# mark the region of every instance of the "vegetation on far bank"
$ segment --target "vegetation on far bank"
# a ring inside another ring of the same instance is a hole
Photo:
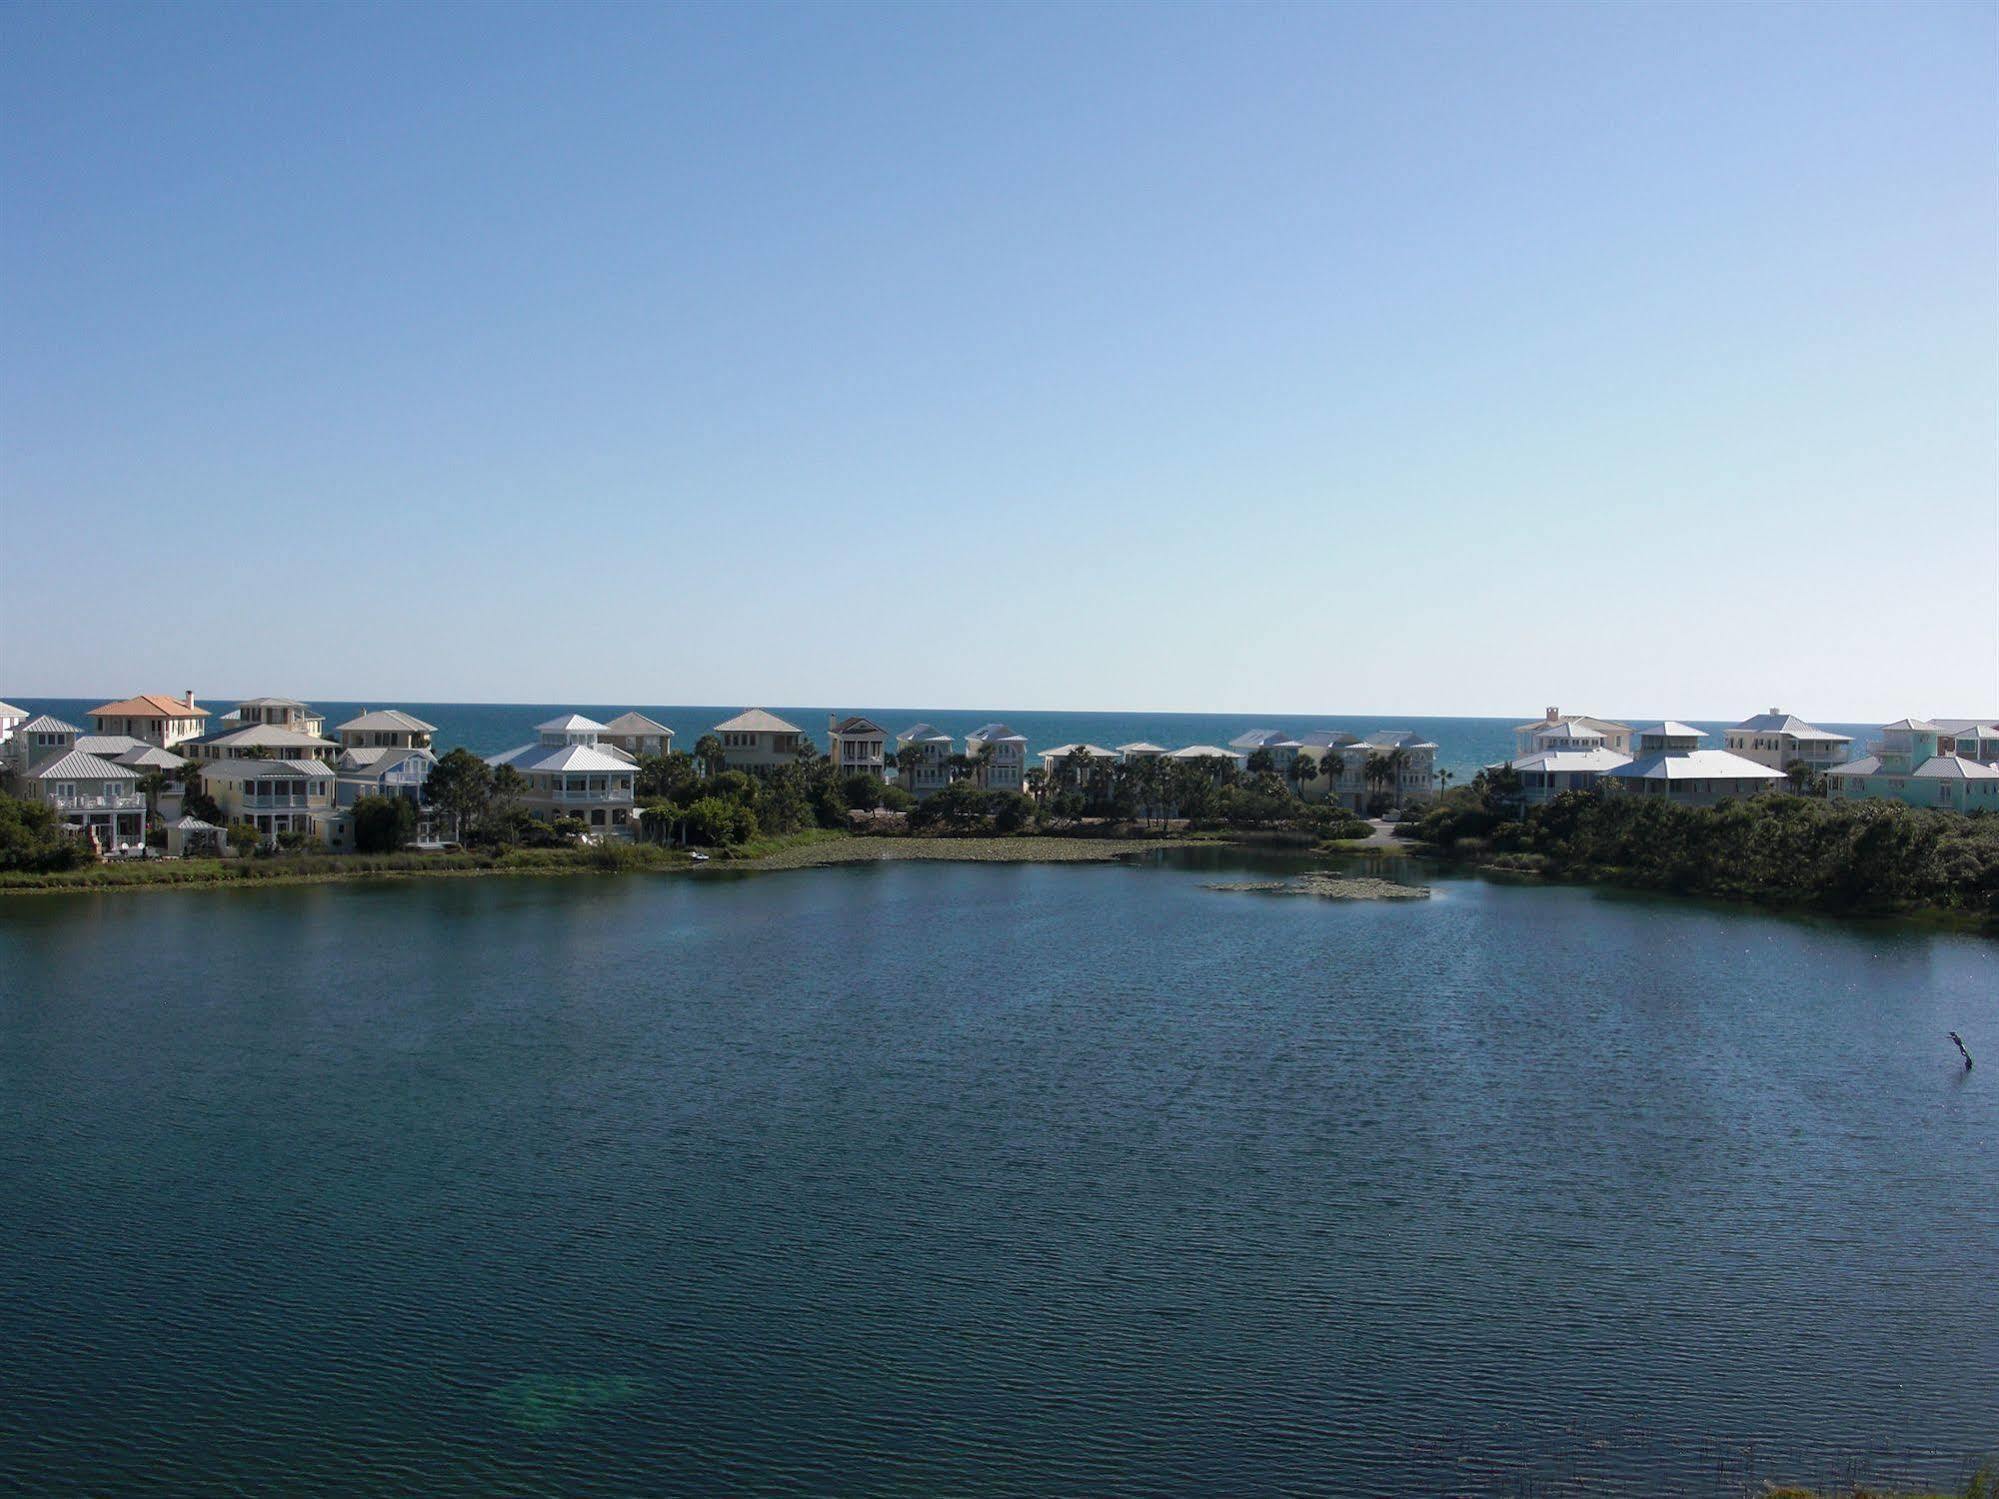
[[[1915,1491],[1883,1489],[1864,1485],[1826,1489],[1781,1485],[1773,1485],[1763,1491],[1760,1499],[1999,1499],[1999,1472],[1989,1463],[1983,1463],[1971,1474],[1961,1489]]]
[[[1572,879],[1597,879],[1635,887],[1844,913],[1877,914],[1941,911],[1989,922],[1999,920],[1999,815],[1934,811],[1883,800],[1832,803],[1808,796],[1771,793],[1703,808],[1672,805],[1656,798],[1573,791],[1523,811],[1482,778],[1448,793],[1405,831],[1436,853],[1499,868]]]

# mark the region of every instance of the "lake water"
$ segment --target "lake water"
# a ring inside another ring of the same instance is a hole
[[[1952,1478],[1999,1429],[1999,949],[1978,940],[1578,891],[1449,880],[1428,903],[1346,904],[1207,891],[1213,869],[919,864],[755,876],[497,879],[0,900],[0,1492],[51,1494],[529,1495],[1732,1494],[1763,1476]],[[1966,1075],[1944,1035],[1956,1028],[1987,1061]]]
[[[1032,753],[1079,741],[1108,747],[1147,740],[1175,748],[1196,744],[1223,744],[1254,728],[1280,728],[1296,734],[1316,729],[1342,730],[1364,736],[1383,729],[1409,729],[1438,744],[1437,765],[1462,783],[1484,766],[1513,756],[1513,726],[1537,715],[1533,708],[1514,718],[1257,715],[872,708],[848,706],[833,711],[869,715],[892,734],[924,721],[958,739],[995,719],[1004,721],[1027,738]],[[440,749],[462,746],[488,756],[534,741],[536,725],[561,714],[580,712],[603,721],[635,707],[675,731],[675,747],[691,751],[698,738],[742,707],[620,704],[489,704],[319,701],[314,704],[330,728],[373,707],[398,706],[435,725]],[[12,699],[31,713],[50,713],[88,729],[87,713],[105,699]],[[771,710],[810,733],[823,752],[829,709],[773,706]],[[1878,727],[1827,723],[1820,726],[1850,735],[1860,745],[1878,736]],[[235,698],[197,699],[218,716],[230,710]],[[1701,722],[1712,747],[1720,747],[1724,724]],[[1623,718],[1634,725],[1657,722],[1668,713]]]

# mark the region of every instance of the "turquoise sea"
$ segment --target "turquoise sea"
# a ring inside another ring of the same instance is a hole
[[[1252,728],[1282,728],[1295,733],[1315,729],[1345,730],[1363,735],[1383,729],[1410,729],[1439,744],[1438,767],[1465,781],[1482,766],[1512,756],[1512,727],[1539,715],[1532,707],[1516,718],[1390,717],[1049,712],[998,709],[975,711],[847,706],[836,708],[761,705],[809,732],[823,748],[829,713],[868,715],[893,734],[917,722],[928,722],[957,739],[991,721],[1002,720],[1027,737],[1031,753],[1078,741],[1110,746],[1147,740],[1175,748],[1198,743],[1223,744]],[[602,721],[634,708],[675,730],[677,747],[691,750],[698,737],[745,706],[680,706],[627,703],[493,704],[317,701],[330,727],[368,708],[400,707],[438,726],[441,749],[461,745],[487,756],[533,740],[535,725],[565,712],[579,712]],[[34,712],[50,712],[86,727],[85,714],[106,699],[15,699],[9,699]],[[1831,723],[1819,725],[1864,741],[1878,734],[1878,727]],[[197,701],[219,715],[238,699],[197,697]],[[1611,715],[1634,725],[1655,722],[1666,715]],[[1695,723],[1719,742],[1724,723]]]

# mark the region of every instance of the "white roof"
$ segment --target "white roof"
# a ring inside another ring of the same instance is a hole
[[[543,723],[536,726],[537,732],[544,733],[579,732],[599,733],[605,730],[605,725],[579,714],[571,713]]]
[[[850,715],[834,724],[829,732],[843,737],[856,738],[886,737],[886,731],[872,720],[860,715]]]
[[[1605,773],[1610,777],[1622,780],[1744,780],[1773,784],[1787,779],[1782,772],[1723,750],[1685,750],[1650,753]]]
[[[1117,750],[1119,754],[1162,755],[1166,753],[1165,747],[1144,740],[1118,745]]]
[[[1605,773],[1631,763],[1630,757],[1619,752],[1600,747],[1580,750],[1546,750],[1509,761],[1512,768],[1518,771],[1530,770],[1550,773],[1587,772]]]
[[[202,745],[228,749],[262,748],[308,751],[337,748],[334,742],[302,731],[264,724],[252,724],[241,728],[203,738],[195,742]]]
[[[1230,747],[1247,751],[1262,748],[1303,748],[1301,742],[1283,731],[1271,729],[1253,729],[1230,741]]]
[[[672,737],[673,731],[666,726],[634,710],[616,717],[603,726],[607,733],[624,736],[659,736]]]
[[[952,743],[951,737],[927,723],[918,723],[896,735],[898,742],[905,743]]]
[[[1927,732],[1941,732],[1938,725],[1926,720],[1906,718],[1905,719],[1884,725],[1884,731]]]
[[[345,779],[377,781],[397,767],[413,760],[434,766],[437,757],[425,747],[360,747],[343,752],[337,764],[338,771]]]
[[[1242,757],[1240,753],[1232,749],[1208,744],[1197,744],[1169,752],[1168,758],[1179,760],[1218,759],[1233,761],[1240,761]]]
[[[1437,749],[1437,745],[1424,739],[1413,731],[1393,730],[1383,730],[1367,736],[1365,741],[1368,745],[1414,749]]]
[[[389,709],[366,712],[337,726],[338,731],[386,731],[433,732],[435,726],[399,710]]]
[[[968,745],[976,743],[995,743],[1008,742],[1026,744],[1025,736],[1018,734],[1003,722],[993,722],[982,726],[966,736]]]
[[[25,710],[4,701],[0,701],[0,717],[6,717],[25,718],[27,715]]]
[[[1959,739],[1988,740],[1999,739],[1999,726],[1983,724],[1967,721],[1959,721],[1962,726],[1952,729],[1953,737]]]
[[[80,734],[74,741],[74,748],[90,753],[113,759],[145,746],[145,741],[126,735]]]
[[[584,745],[553,746],[533,743],[487,759],[488,764],[496,767],[506,765],[522,772],[552,772],[631,771],[631,763],[596,747]]]
[[[1080,754],[1087,757],[1115,758],[1115,752],[1103,747],[1085,743],[1065,745],[1039,752],[1039,757],[1046,760]]]
[[[1601,732],[1579,722],[1570,721],[1560,723],[1539,725],[1531,734],[1536,740],[1563,739],[1578,742],[1603,741],[1606,736]]]
[[[298,700],[282,697],[259,697],[239,701],[237,707],[282,707],[304,709],[308,706]]]
[[[155,746],[141,746],[115,756],[118,763],[137,769],[177,769],[192,763],[186,758]]]
[[[182,832],[221,832],[222,828],[189,814],[182,817],[172,825]]]
[[[1842,775],[1863,776],[1881,773],[1881,763],[1876,756],[1868,755],[1829,769],[1825,773],[1829,776],[1838,776]]]
[[[796,726],[760,708],[750,708],[714,726],[716,732],[784,733],[802,733]]]
[[[1518,733],[1570,723],[1580,724],[1607,733],[1630,733],[1630,726],[1621,722],[1602,719],[1580,714],[1558,714],[1553,717],[1516,725],[1513,732]]]
[[[1912,773],[1918,778],[1965,780],[1999,780],[1999,768],[1957,756],[1934,756]]]
[[[28,778],[38,780],[137,780],[136,771],[88,752],[72,749],[66,753],[52,756],[26,773]]]
[[[1732,726],[1735,730],[1756,733],[1785,733],[1795,737],[1850,742],[1850,737],[1817,728],[1787,713],[1773,709],[1768,713],[1756,715]]]
[[[316,759],[230,758],[200,763],[202,776],[226,779],[287,779],[334,775],[332,768]]]
[[[20,726],[19,732],[79,734],[83,732],[74,725],[48,714],[42,714]]]
[[[1635,737],[1653,736],[1675,738],[1690,738],[1705,739],[1705,732],[1679,721],[1665,721],[1660,723],[1643,726],[1633,731]]]
[[[1299,736],[1303,747],[1328,748],[1344,748],[1360,743],[1359,737],[1349,732],[1336,730],[1311,730]]]

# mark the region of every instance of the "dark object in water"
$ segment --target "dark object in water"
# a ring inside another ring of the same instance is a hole
[[[1973,1065],[1973,1060],[1963,1041],[1957,1032],[1953,1031],[1948,1033],[1950,1038],[1963,1056],[1965,1069],[1970,1070]]]

